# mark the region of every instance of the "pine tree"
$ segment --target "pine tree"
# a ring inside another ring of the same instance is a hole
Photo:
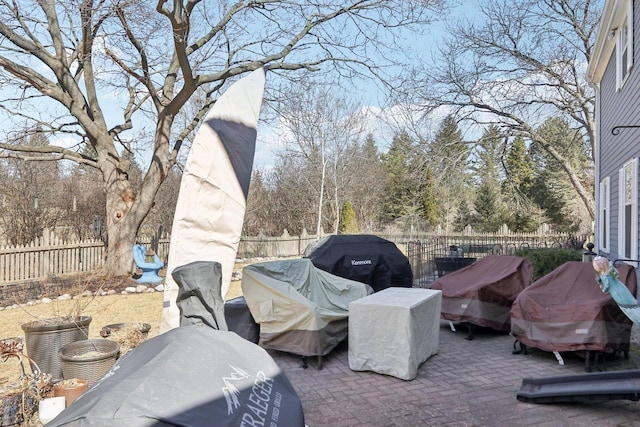
[[[479,184],[474,204],[475,212],[473,227],[478,231],[487,232],[493,232],[498,230],[506,220],[506,211],[504,203],[501,196],[500,173],[500,160],[503,150],[502,137],[499,130],[496,126],[490,126],[484,132],[478,143],[479,150],[477,154],[477,158],[474,168],[476,175],[476,179]]]
[[[466,200],[462,200],[459,205],[453,225],[454,231],[459,232],[463,231],[467,226],[472,224],[474,220],[472,213],[469,208],[468,204]]]
[[[443,224],[446,230],[451,227],[457,208],[463,200],[470,200],[468,165],[470,152],[469,144],[464,141],[456,120],[454,116],[450,115],[442,120],[434,138],[427,150],[428,161],[431,169],[434,195],[438,209],[438,223]]]
[[[416,204],[415,195],[416,185],[412,178],[412,172],[410,167],[410,163],[415,153],[415,147],[409,136],[405,131],[394,136],[388,152],[382,155],[382,163],[387,177],[387,181],[385,187],[385,195],[383,200],[385,221],[391,221],[416,212],[415,209]]]
[[[344,205],[340,213],[339,233],[344,234],[358,234],[359,232],[355,211],[351,202],[352,201],[347,200]]]
[[[435,189],[436,185],[431,168],[427,168],[426,175],[426,181],[422,193],[422,214],[424,218],[431,226],[435,226],[439,223],[438,206]]]
[[[502,185],[502,192],[508,208],[509,214],[507,221],[508,226],[512,231],[521,232],[528,232],[533,231],[539,227],[540,223],[540,209],[531,199],[531,194],[535,179],[535,164],[526,146],[524,139],[519,136],[514,139],[509,148],[505,162],[506,172],[506,178]]]
[[[575,196],[563,165],[547,153],[538,149],[533,149],[532,154],[537,166],[536,179],[531,191],[533,200],[543,209],[550,222],[559,230],[568,231],[587,230],[591,230],[591,218],[580,202]],[[570,162],[571,168],[580,174],[579,179],[584,182],[593,184],[593,177],[588,175],[591,165],[583,137],[577,130],[572,128],[565,119],[554,117],[545,121],[537,130],[545,139],[552,142],[554,147]]]

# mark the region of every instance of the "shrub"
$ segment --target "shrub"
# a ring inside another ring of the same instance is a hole
[[[543,248],[539,249],[525,249],[517,250],[514,255],[529,259],[533,263],[532,282],[534,282],[552,271],[561,265],[569,261],[582,261],[582,253],[583,252],[571,249],[547,248]]]

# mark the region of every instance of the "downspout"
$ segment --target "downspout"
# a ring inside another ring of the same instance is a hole
[[[593,223],[594,237],[595,251],[600,254],[601,249],[606,242],[601,242],[600,225],[601,218],[600,193],[600,151],[601,129],[600,122],[601,118],[600,109],[601,102],[600,85],[599,83],[589,82],[589,85],[595,90],[595,109],[594,113],[595,119],[595,126],[596,130],[595,135],[594,148],[595,152],[593,153],[594,161],[594,178],[595,202],[596,208],[594,224]]]

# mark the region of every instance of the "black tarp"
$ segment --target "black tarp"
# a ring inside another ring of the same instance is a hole
[[[395,243],[374,235],[330,235],[311,245],[304,252],[303,257],[310,259],[315,267],[340,277],[346,278],[370,285],[375,292],[391,287],[412,287],[413,276],[409,260],[398,248]]]

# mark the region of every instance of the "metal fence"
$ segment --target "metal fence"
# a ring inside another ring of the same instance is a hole
[[[475,235],[465,234],[463,235],[444,235],[426,236],[422,239],[406,242],[405,247],[406,254],[412,267],[414,278],[414,287],[429,287],[438,276],[438,260],[445,258],[458,258],[463,261],[457,262],[461,265],[465,265],[464,259],[470,259],[474,260],[491,254],[498,255],[514,255],[519,249],[552,248],[564,248],[582,251],[586,242],[590,240],[592,236],[582,236],[578,237],[567,234],[521,234],[495,235],[481,234]]]

